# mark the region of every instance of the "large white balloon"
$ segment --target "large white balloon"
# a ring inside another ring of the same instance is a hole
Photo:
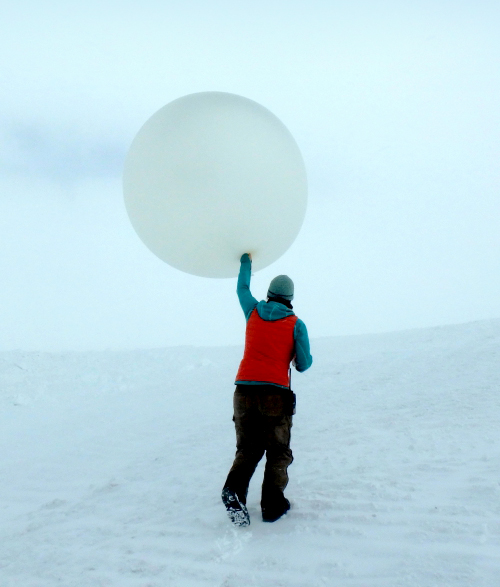
[[[275,261],[287,250],[299,232],[305,213],[307,201],[307,183],[304,163],[296,142],[281,121],[267,109],[253,101],[237,95],[220,92],[204,92],[185,96],[168,104],[155,113],[141,128],[132,143],[125,162],[124,179],[125,205],[132,224],[141,239],[154,254],[172,266],[185,272],[206,277],[231,277],[237,275],[240,256],[247,251],[253,255],[253,270],[259,270]]]

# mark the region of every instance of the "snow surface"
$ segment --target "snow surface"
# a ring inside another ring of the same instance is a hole
[[[379,335],[312,340],[314,364],[309,372],[292,377],[299,401],[292,434],[293,462],[287,493],[293,509],[275,524],[262,523],[259,513],[259,489],[263,467],[258,468],[249,493],[250,528],[232,528],[219,497],[222,485],[233,458],[232,381],[243,349],[182,347],[138,352],[52,353],[3,352],[0,361],[0,587],[93,586],[141,587],[174,586],[259,587],[500,586],[500,320],[461,325]]]

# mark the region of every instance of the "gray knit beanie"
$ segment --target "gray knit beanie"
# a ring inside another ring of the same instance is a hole
[[[292,280],[288,276],[284,275],[279,275],[272,280],[268,289],[267,296],[271,298],[276,297],[280,297],[284,299],[289,301],[293,300],[294,296],[294,285]]]

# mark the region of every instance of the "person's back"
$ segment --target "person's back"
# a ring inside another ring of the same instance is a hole
[[[251,257],[246,254],[242,256],[237,289],[239,300],[247,321],[244,353],[236,378],[236,388],[234,396],[234,418],[237,441],[236,456],[223,489],[222,498],[232,521],[241,526],[249,523],[246,501],[249,482],[258,463],[265,452],[267,459],[262,490],[261,508],[264,521],[274,521],[288,511],[290,504],[284,496],[284,490],[288,482],[287,469],[293,458],[290,448],[290,432],[295,403],[295,397],[290,386],[290,361],[298,371],[304,371],[312,365],[307,330],[304,323],[294,314],[291,302],[294,296],[293,282],[288,276],[280,275],[273,279],[268,290],[268,300],[259,302],[250,293]]]

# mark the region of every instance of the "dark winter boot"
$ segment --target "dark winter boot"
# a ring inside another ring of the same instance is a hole
[[[250,523],[250,518],[245,504],[240,501],[236,493],[228,487],[224,487],[221,496],[229,517],[232,523],[237,526],[248,526]]]
[[[279,505],[275,504],[266,505],[262,505],[262,518],[264,522],[273,522],[277,520],[287,513],[290,508],[290,504],[289,499],[283,498],[283,501]]]

